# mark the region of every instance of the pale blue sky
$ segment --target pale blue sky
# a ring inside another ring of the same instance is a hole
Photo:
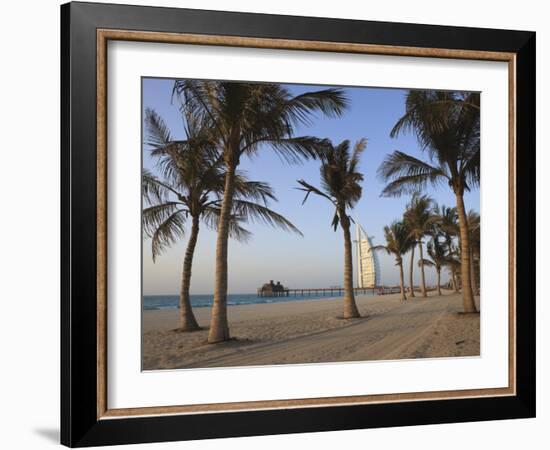
[[[303,237],[259,224],[249,224],[247,228],[255,234],[249,243],[229,242],[229,293],[250,293],[270,279],[279,280],[289,288],[325,287],[343,284],[343,241],[341,228],[334,232],[330,224],[334,210],[327,200],[311,195],[303,206],[303,192],[296,189],[298,179],[302,178],[314,185],[319,185],[319,161],[308,161],[298,165],[285,164],[267,147],[261,149],[254,159],[242,158],[240,169],[247,171],[250,179],[266,181],[271,184],[279,201],[271,204],[271,208],[284,215],[302,231]],[[406,90],[396,89],[345,87],[346,92],[350,100],[350,109],[339,119],[317,118],[311,127],[300,127],[296,135],[310,135],[330,139],[336,144],[347,138],[353,143],[364,136],[369,142],[361,160],[360,170],[364,175],[363,196],[351,214],[374,239],[374,244],[384,244],[383,227],[401,216],[409,197],[393,198],[379,197],[385,184],[377,178],[376,171],[385,156],[395,150],[400,150],[418,157],[427,158],[420,151],[414,135],[406,134],[394,140],[389,137],[390,129],[403,114]],[[176,294],[179,290],[182,262],[186,243],[185,238],[152,262],[149,239],[143,242],[143,294]],[[170,103],[173,80],[143,78],[143,108],[152,108],[163,117],[170,128],[174,138],[184,138],[181,118],[176,104]],[[213,292],[215,247],[216,233],[203,226],[200,233],[193,266],[191,294],[209,294]],[[398,284],[398,270],[392,257],[379,251],[382,284]],[[455,206],[454,195],[445,185],[428,193],[440,204]],[[466,208],[479,211],[479,191],[475,190],[465,195]],[[143,166],[155,172],[155,161],[150,158],[148,148],[143,148]],[[321,88],[317,86],[287,85],[295,94]],[[435,282],[435,270],[426,267],[427,283]],[[415,279],[419,281],[419,269],[415,268]],[[409,259],[407,255],[405,263],[408,270]]]

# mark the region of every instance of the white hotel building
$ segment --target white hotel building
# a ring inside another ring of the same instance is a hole
[[[381,284],[380,275],[380,270],[377,252],[369,250],[373,247],[371,239],[357,221],[356,224],[356,257],[357,279],[357,288],[372,288]]]

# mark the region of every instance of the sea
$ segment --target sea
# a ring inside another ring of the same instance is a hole
[[[242,294],[227,294],[228,305],[246,305],[255,304],[278,303],[293,301],[314,300],[318,300],[343,296],[336,294],[310,294],[302,296],[296,296],[291,295],[287,297],[258,297],[256,293],[244,293]],[[143,310],[173,310],[178,308],[179,300],[179,295],[143,295]],[[213,295],[191,295],[191,302],[192,306],[197,308],[204,307],[210,307],[213,302]],[[372,295],[372,293],[367,291],[368,293],[360,295]]]

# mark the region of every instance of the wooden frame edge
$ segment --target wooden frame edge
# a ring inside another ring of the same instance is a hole
[[[97,234],[97,324],[97,418],[103,417],[107,410],[107,363],[106,359],[107,345],[107,177],[107,64],[107,40],[102,37],[101,33],[97,33],[97,119],[97,216],[96,220]]]
[[[99,419],[115,419],[131,417],[170,415],[179,414],[183,415],[188,414],[226,413],[244,411],[255,411],[277,409],[312,408],[317,407],[334,407],[373,404],[384,404],[400,402],[413,402],[431,400],[452,400],[468,398],[500,397],[515,395],[512,388],[494,388],[490,389],[478,389],[458,391],[439,391],[415,393],[387,394],[373,395],[326,397],[280,400],[221,403],[207,404],[128,408],[107,409]]]
[[[516,119],[516,53],[381,45],[263,38],[124,30],[98,28],[96,32],[97,42],[97,200],[97,350],[98,354],[97,377],[97,420],[119,419],[125,417],[137,417],[182,414],[213,413],[308,407],[339,406],[366,404],[510,396],[516,395],[516,278],[515,258],[516,254],[516,177],[515,169],[516,147],[515,137]],[[106,333],[107,323],[107,178],[107,40],[241,47],[307,51],[373,54],[381,55],[498,61],[508,63],[509,77],[509,245],[509,342],[509,387],[495,388],[373,395],[239,402],[192,405],[157,406],[134,408],[107,409],[107,337]]]
[[[513,390],[514,396],[517,392],[516,367],[517,356],[516,333],[516,304],[517,300],[516,281],[517,276],[516,259],[516,204],[517,200],[516,193],[516,95],[516,58],[515,54],[508,62],[509,110],[508,136],[509,142],[509,170],[508,178],[509,184],[508,203],[509,209],[508,214],[509,218],[508,227],[509,240],[508,244],[509,252],[508,270],[509,282],[509,325],[508,329],[509,339],[509,385]]]
[[[417,57],[432,57],[456,59],[466,59],[510,62],[515,56],[515,53],[471,50],[398,46],[372,44],[345,43],[322,41],[304,41],[288,39],[257,38],[234,36],[185,33],[152,32],[146,31],[120,30],[101,28],[97,30],[98,41],[113,40],[183,44],[273,49],[351,53],[372,54]]]

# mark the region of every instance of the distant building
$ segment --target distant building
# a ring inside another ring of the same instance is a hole
[[[356,258],[357,280],[357,287],[362,288],[370,288],[381,285],[380,274],[380,270],[377,252],[369,250],[373,247],[371,239],[357,221],[356,223]]]
[[[271,279],[269,283],[265,283],[262,287],[258,289],[257,293],[258,297],[274,297],[289,296],[289,290],[283,286],[278,280],[276,284]]]

